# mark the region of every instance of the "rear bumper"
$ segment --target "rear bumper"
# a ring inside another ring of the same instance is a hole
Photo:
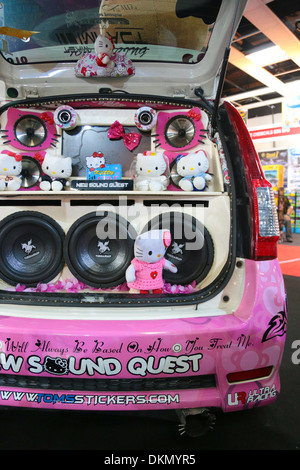
[[[220,408],[225,411],[241,410],[274,402],[280,390],[279,371],[286,334],[286,295],[278,260],[258,262],[246,260],[244,293],[239,307],[231,314],[216,316],[187,316],[183,318],[167,318],[152,320],[63,320],[14,316],[7,316],[7,309],[0,311],[0,405],[54,409],[129,410],[180,409],[206,407]],[[258,370],[256,378],[239,382],[228,380],[228,375],[236,372]],[[266,376],[266,369],[271,367]]]

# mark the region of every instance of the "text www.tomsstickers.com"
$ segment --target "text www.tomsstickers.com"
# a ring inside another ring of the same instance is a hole
[[[180,401],[179,394],[160,394],[138,395],[91,395],[69,394],[43,393],[37,393],[13,391],[0,390],[0,398],[4,401],[13,400],[18,402],[23,401],[47,404],[71,404],[102,405],[108,406],[113,405],[121,405],[126,406],[131,404],[135,405],[148,404],[166,404],[179,403]]]

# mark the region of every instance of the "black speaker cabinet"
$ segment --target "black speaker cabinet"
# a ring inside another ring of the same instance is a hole
[[[40,282],[47,282],[53,279],[61,271],[64,264],[63,253],[64,232],[60,226],[54,219],[43,213],[32,211],[20,211],[5,217],[0,223],[0,277],[6,282],[11,285],[24,284],[28,287],[35,286]]]

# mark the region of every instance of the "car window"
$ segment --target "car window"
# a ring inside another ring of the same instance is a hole
[[[204,56],[213,26],[214,15],[202,14],[198,4],[208,4],[207,0],[203,2],[176,0],[108,0],[53,0],[49,3],[42,0],[5,0],[0,3],[0,40],[1,52],[6,60],[16,65],[46,62],[75,62],[82,54],[94,51],[94,43],[99,34],[112,37],[117,51],[123,52],[133,61],[181,62],[192,63],[199,62]],[[220,2],[216,0],[217,10]],[[210,11],[204,8],[205,12]]]

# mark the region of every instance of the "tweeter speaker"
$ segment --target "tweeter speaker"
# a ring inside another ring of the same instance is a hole
[[[134,241],[136,237],[136,232],[127,220],[119,215],[112,212],[104,212],[100,215],[95,212],[83,216],[74,222],[69,229],[66,237],[65,248],[65,260],[68,267],[72,274],[80,281],[91,287],[104,288],[114,287],[125,282],[125,272],[134,256]]]
[[[157,216],[151,220],[143,230],[144,231],[155,229],[166,229],[170,230],[172,237],[172,242],[166,253],[165,257],[170,261],[177,266],[178,270],[176,274],[166,270],[164,272],[164,278],[167,283],[182,285],[187,285],[195,281],[198,283],[205,278],[212,265],[214,254],[214,248],[212,239],[208,231],[204,225],[194,217],[183,212],[166,212]]]
[[[0,223],[0,277],[6,282],[11,285],[24,284],[28,287],[34,287],[40,282],[46,283],[54,279],[61,271],[64,265],[63,254],[64,232],[58,223],[49,216],[39,212],[31,211],[20,211],[6,217]]]

